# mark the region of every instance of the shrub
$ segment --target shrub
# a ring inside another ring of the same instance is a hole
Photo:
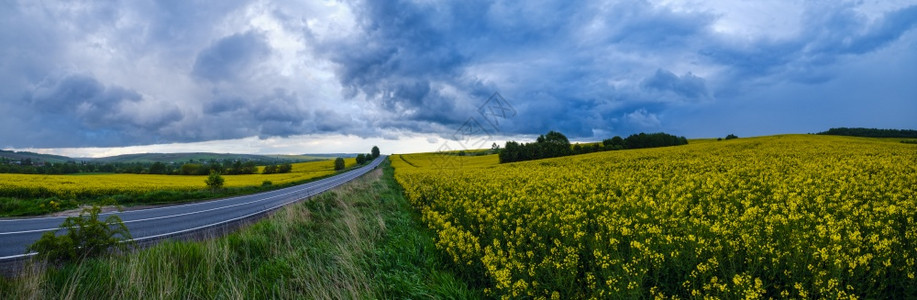
[[[337,170],[343,170],[345,167],[345,162],[343,158],[339,157],[335,159],[334,164],[334,169]]]
[[[180,174],[183,175],[193,175],[197,174],[202,167],[200,164],[188,163],[184,164],[180,167]]]
[[[733,134],[730,134],[725,137],[725,140],[736,139],[739,137]]]
[[[108,216],[103,222],[98,219],[101,209],[97,204],[89,208],[85,208],[78,217],[69,217],[60,225],[60,229],[66,229],[67,233],[58,237],[54,231],[45,232],[40,239],[26,248],[29,252],[38,252],[38,257],[53,263],[60,263],[88,257],[92,257],[107,253],[113,246],[123,251],[129,246],[121,240],[132,240],[128,229],[117,215]]]
[[[266,180],[262,182],[262,186],[271,186],[272,184],[272,182],[267,180]]]
[[[277,166],[275,165],[268,165],[263,169],[262,174],[272,174],[277,173]]]
[[[222,188],[224,183],[224,179],[219,172],[211,171],[210,174],[205,182],[210,189],[212,190],[216,190]]]

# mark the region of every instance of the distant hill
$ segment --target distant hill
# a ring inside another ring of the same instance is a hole
[[[354,157],[354,154],[303,154],[299,155],[263,155],[270,158],[274,158],[284,160],[307,161],[325,160],[329,160],[338,157]]]
[[[26,159],[30,159],[35,163],[39,162],[60,163],[71,161],[75,161],[76,159],[64,156],[46,154],[34,153],[32,152],[20,151],[0,150],[0,157],[8,159],[14,161],[21,161]]]
[[[337,157],[356,157],[356,153],[330,153],[316,154],[284,155],[278,154],[270,155],[215,153],[202,152],[184,153],[150,153],[128,154],[98,158],[74,158],[63,156],[20,151],[0,150],[0,158],[5,158],[14,161],[19,161],[30,159],[35,162],[61,163],[71,161],[80,161],[100,163],[149,163],[158,162],[167,163],[171,162],[182,163],[192,160],[196,162],[204,162],[212,160],[223,161],[228,159],[233,160],[267,162],[302,162],[333,159]]]
[[[265,155],[268,156],[287,157],[304,158],[309,159],[307,158],[318,159],[333,159],[339,157],[349,158],[350,157],[356,157],[358,153],[316,153],[314,154],[288,155]]]
[[[323,160],[328,158],[316,156],[278,155],[264,155],[242,154],[218,153],[197,152],[193,153],[151,153],[129,154],[100,158],[93,159],[92,162],[109,163],[146,163],[161,162],[166,163],[173,162],[178,163],[192,161],[197,162],[215,160],[220,161],[227,160],[256,161],[269,161],[298,162],[319,160]]]

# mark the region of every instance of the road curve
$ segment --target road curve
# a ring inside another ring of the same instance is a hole
[[[350,181],[372,170],[384,160],[387,156],[380,156],[367,165],[350,171],[307,183],[277,190],[248,195],[215,200],[145,209],[100,214],[100,218],[115,213],[124,221],[135,241],[142,241],[154,239],[206,229],[251,217],[318,194]],[[57,230],[66,217],[42,217],[38,218],[11,219],[0,220],[0,261],[16,259],[35,254],[26,252],[27,245],[34,243],[44,232]]]

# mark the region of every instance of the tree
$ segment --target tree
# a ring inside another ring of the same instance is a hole
[[[242,164],[242,168],[239,174],[253,174],[257,172],[257,164],[252,161],[248,161]]]
[[[262,174],[271,174],[278,173],[277,170],[277,166],[275,165],[268,165],[263,169]]]
[[[520,161],[521,149],[520,144],[514,141],[507,141],[503,150],[499,152],[498,156],[500,163],[507,163],[511,162]]]
[[[614,136],[613,138],[604,140],[603,141],[604,148],[607,150],[617,150],[624,149],[624,139],[619,136]]]
[[[224,183],[224,180],[220,173],[213,170],[205,181],[208,187],[212,190],[216,190],[222,188]]]
[[[337,170],[343,170],[345,167],[345,162],[343,158],[339,157],[335,159],[334,164],[334,169]]]
[[[739,137],[733,134],[730,134],[725,137],[725,140],[736,139]]]
[[[166,172],[166,167],[164,163],[160,162],[155,162],[151,165],[149,173],[152,174],[165,174]]]
[[[371,150],[372,158],[374,159],[379,157],[380,155],[380,151],[378,147],[377,146],[373,146]]]
[[[683,145],[689,143],[685,137],[679,137],[661,132],[659,133],[645,134],[647,133],[634,134],[625,139],[624,140],[624,148],[633,149],[659,147]]]
[[[221,163],[220,163],[214,159],[211,159],[208,164],[209,168],[209,169],[208,173],[214,171],[219,173],[223,173],[225,171],[224,168]]]
[[[123,251],[127,250],[130,244],[122,242],[122,240],[132,240],[128,229],[118,215],[109,215],[104,221],[98,220],[101,209],[97,204],[89,208],[84,208],[78,217],[69,217],[58,227],[67,230],[66,234],[57,237],[54,231],[45,232],[38,241],[27,247],[27,251],[33,251],[38,253],[38,257],[45,259],[52,263],[59,263],[89,257],[97,256],[108,252],[112,247],[116,247]]]
[[[569,141],[565,135],[555,131],[549,131],[548,133],[538,138],[538,144],[541,144],[539,148],[543,149],[543,154],[540,158],[546,158],[564,156],[572,154],[572,149]]]
[[[356,162],[361,165],[366,162],[366,158],[365,155],[361,153],[356,156]]]
[[[288,173],[292,171],[292,164],[286,163],[287,164],[282,164],[277,166],[277,173]]]
[[[827,131],[818,133],[820,135],[836,135],[849,136],[872,137],[884,137],[907,138],[917,138],[917,130],[905,129],[900,130],[898,129],[888,129],[866,128],[848,128],[843,127],[839,128],[832,128]]]
[[[240,160],[236,160],[234,161],[233,161],[227,173],[230,175],[234,175],[241,174],[242,167],[242,163]]]
[[[555,131],[551,131],[546,134],[539,136],[535,143],[522,144],[512,141],[508,141],[502,151],[500,151],[498,156],[501,163],[520,161],[545,158],[564,156],[572,154],[573,152],[570,142],[563,134]]]
[[[202,168],[200,164],[190,163],[186,163],[181,166],[181,171],[179,172],[183,175],[195,175],[200,171],[198,170]]]

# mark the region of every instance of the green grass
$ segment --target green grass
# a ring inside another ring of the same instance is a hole
[[[36,298],[90,299],[109,298],[204,298],[294,298],[351,299],[355,298],[414,299],[443,298],[462,299],[483,297],[480,290],[470,288],[449,271],[446,257],[435,249],[431,234],[419,221],[392,176],[392,169],[386,162],[380,171],[374,171],[353,182],[309,200],[279,210],[271,216],[233,234],[200,242],[165,242],[150,248],[123,255],[89,260],[56,268],[42,268],[39,263],[27,268],[16,278],[0,280],[0,295],[5,299]]]

